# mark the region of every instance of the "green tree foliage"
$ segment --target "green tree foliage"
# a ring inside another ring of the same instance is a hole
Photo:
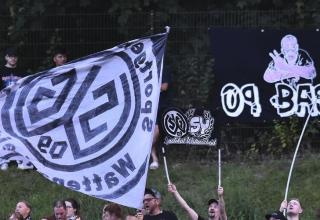
[[[114,46],[119,43],[138,37],[154,33],[163,32],[166,25],[171,26],[165,60],[165,65],[169,65],[173,73],[173,83],[171,87],[174,95],[174,105],[184,108],[194,106],[206,106],[210,100],[209,94],[214,84],[214,60],[210,52],[210,44],[207,30],[209,26],[256,27],[309,27],[320,23],[320,16],[318,12],[320,8],[320,1],[308,0],[232,0],[228,1],[218,0],[214,1],[204,0],[200,2],[160,0],[105,0],[72,0],[68,1],[62,0],[4,0],[1,8],[0,25],[0,49],[2,50],[9,45],[13,44],[21,48],[23,56],[20,62],[33,72],[51,67],[52,51],[56,45],[66,45],[70,52],[70,59],[79,57]],[[297,133],[295,126],[293,131],[291,123],[274,122],[273,133],[266,133],[256,130],[245,142],[250,146],[251,152],[265,152],[275,144],[285,151],[294,146]],[[236,135],[232,134],[232,138],[239,139]],[[295,119],[291,120],[295,124]]]

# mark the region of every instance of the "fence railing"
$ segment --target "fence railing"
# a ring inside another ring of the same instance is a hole
[[[52,15],[45,15],[39,18],[31,17],[26,17],[25,25],[17,29],[16,37],[12,39],[14,34],[8,36],[8,29],[12,25],[12,21],[9,17],[1,16],[0,21],[1,28],[0,31],[0,49],[3,49],[10,44],[18,44],[23,52],[21,55],[21,61],[26,66],[33,70],[37,69],[37,66],[41,66],[50,54],[50,49],[55,44],[62,44],[67,46],[72,58],[79,57],[85,55],[111,47],[121,42],[142,36],[154,32],[163,32],[166,25],[171,26],[171,31],[169,39],[168,48],[173,48],[170,51],[172,56],[178,55],[181,48],[189,44],[198,46],[203,44],[203,39],[196,37],[200,35],[207,35],[207,28],[212,27],[264,28],[303,27],[312,27],[316,25],[312,19],[317,12],[305,12],[302,20],[301,15],[297,15],[295,11],[225,11],[195,12],[168,14],[154,12],[142,13],[134,13],[123,19],[123,15],[115,14],[74,14]]]
[[[17,28],[13,31],[10,29],[13,24],[11,17],[0,16],[0,50],[4,50],[9,45],[15,44],[19,46],[21,53],[19,60],[20,65],[34,72],[41,69],[49,68],[51,64],[51,54],[54,47],[58,44],[64,45],[69,53],[69,59],[76,58],[109,48],[125,41],[153,33],[163,32],[166,25],[171,27],[167,49],[166,58],[178,64],[186,56],[185,51],[196,51],[198,56],[203,56],[205,60],[211,58],[209,46],[208,28],[226,27],[243,28],[313,28],[318,25],[315,18],[319,17],[319,12],[314,11],[302,12],[298,13],[290,10],[286,11],[255,11],[224,11],[173,13],[148,12],[144,13],[134,13],[126,16],[117,14],[78,14],[46,15],[39,17],[26,17],[25,25]],[[235,138],[233,139],[226,137],[222,138],[222,143],[232,147],[248,145],[248,141],[237,137],[246,137],[243,134],[235,135],[240,132],[251,132],[257,128],[249,127],[243,128],[235,127],[233,132]]]

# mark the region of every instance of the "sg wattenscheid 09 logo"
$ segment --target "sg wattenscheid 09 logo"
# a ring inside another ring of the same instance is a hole
[[[205,145],[210,146],[216,146],[216,140],[213,135],[214,125],[214,119],[209,110],[202,110],[193,108],[189,109],[184,113],[179,109],[175,108],[171,108],[166,110],[163,115],[162,122],[163,129],[165,134],[164,142],[166,145],[175,144]]]

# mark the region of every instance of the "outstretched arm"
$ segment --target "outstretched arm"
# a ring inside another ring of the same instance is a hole
[[[220,208],[221,220],[227,220],[227,216],[225,207],[225,203],[223,195],[224,191],[223,192],[223,187],[219,186],[221,187],[218,187],[217,192],[218,195]]]
[[[198,215],[187,203],[181,196],[177,190],[175,185],[171,183],[172,184],[168,184],[168,191],[172,193],[177,201],[180,205],[182,208],[186,210],[191,220],[196,220],[198,219]]]

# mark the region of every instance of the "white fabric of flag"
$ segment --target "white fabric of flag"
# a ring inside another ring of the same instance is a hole
[[[155,124],[161,82],[163,57],[167,38],[167,32],[124,43],[111,49],[99,52],[58,67],[29,76],[21,80],[16,84],[3,90],[0,101],[1,117],[0,130],[2,139],[15,146],[15,151],[24,156],[32,162],[40,173],[50,180],[66,187],[101,199],[136,208],[141,207],[147,176],[149,156],[152,144],[153,129]]]
[[[8,164],[9,162],[14,161],[19,165],[25,166],[23,167],[26,169],[32,169],[33,167],[31,163],[27,158],[16,152],[15,145],[14,146],[11,142],[11,137],[1,138],[1,132],[0,135],[0,165],[4,164],[4,163]]]

